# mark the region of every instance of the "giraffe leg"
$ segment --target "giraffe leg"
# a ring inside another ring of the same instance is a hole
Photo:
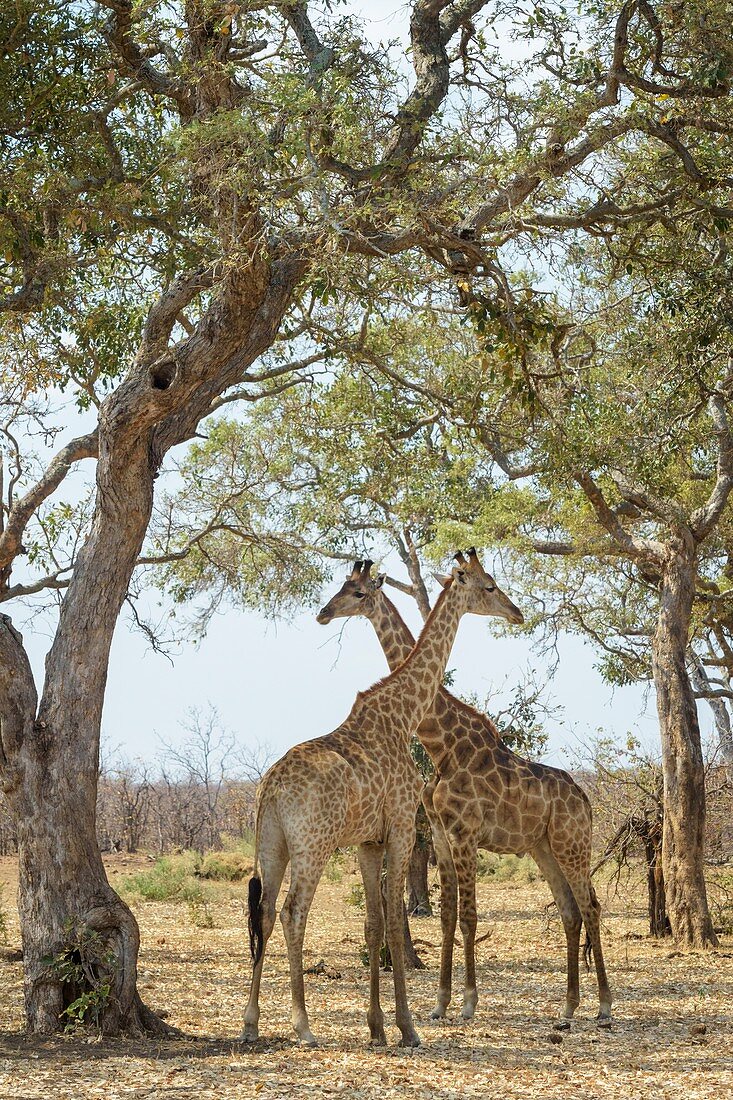
[[[381,892],[381,872],[384,847],[378,844],[366,843],[359,846],[358,855],[365,893],[366,918],[365,923],[365,938],[369,954],[370,978],[370,994],[368,1016],[368,1022],[370,1033],[370,1044],[374,1046],[386,1046],[384,1018],[380,1003],[380,953],[384,935],[384,923]]]
[[[458,891],[456,874],[450,847],[442,823],[431,813],[430,818],[440,882],[440,908],[442,943],[439,984],[436,1005],[431,1014],[432,1019],[444,1018],[451,999],[453,951],[457,916]]]
[[[404,954],[404,938],[403,905],[405,882],[410,856],[415,839],[414,814],[407,827],[396,835],[392,833],[387,844],[387,874],[386,878],[387,912],[387,939],[391,954],[395,995],[396,1022],[402,1036],[398,1045],[405,1047],[415,1047],[420,1045],[420,1039],[415,1031],[407,999]]]
[[[478,999],[476,983],[475,962],[475,939],[477,923],[476,889],[477,847],[475,838],[471,837],[452,842],[451,848],[458,884],[459,908],[459,920],[464,946],[464,990],[462,1016],[466,1021],[473,1017]]]
[[[313,1047],[317,1046],[317,1042],[310,1029],[305,1002],[303,971],[303,945],[308,913],[325,863],[325,858],[321,858],[316,862],[312,854],[306,859],[299,859],[296,855],[291,858],[291,875],[290,888],[281,910],[280,915],[288,951],[292,1005],[291,1017],[292,1025],[302,1045]]]
[[[572,891],[558,862],[551,850],[548,842],[544,840],[531,854],[550,888],[562,920],[566,938],[567,952],[567,988],[564,1021],[570,1021],[580,1001],[579,982],[579,947],[581,927],[581,914]]]
[[[599,998],[599,1011],[597,1019],[601,1021],[610,1020],[612,1000],[603,957],[600,933],[600,905],[588,873],[574,873],[566,869],[565,874],[578,906],[591,943],[598,984]]]
[[[244,1024],[240,1039],[244,1042],[255,1042],[258,1037],[260,983],[263,969],[265,951],[275,923],[275,914],[277,898],[288,861],[287,851],[283,838],[278,838],[269,850],[261,851],[260,862],[262,885],[261,901],[263,945],[260,957],[253,969],[249,998],[244,1017]]]

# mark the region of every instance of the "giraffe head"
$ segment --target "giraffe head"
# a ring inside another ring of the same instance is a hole
[[[519,625],[524,622],[523,614],[499,587],[493,577],[485,571],[474,548],[470,548],[466,555],[459,551],[454,557],[455,565],[447,577],[435,576],[446,588],[457,584],[462,592],[468,613],[505,618],[511,624]]]
[[[355,562],[351,573],[340,589],[322,609],[317,616],[317,622],[325,626],[335,618],[348,617],[358,615],[369,617],[374,610],[376,599],[384,581],[384,573],[372,577],[370,572],[373,562],[368,560]]]

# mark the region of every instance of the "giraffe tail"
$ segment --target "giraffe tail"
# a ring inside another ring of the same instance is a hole
[[[262,956],[263,946],[262,909],[261,901],[262,895],[262,883],[259,875],[255,875],[249,880],[248,897],[248,926],[251,958],[256,966]]]
[[[593,945],[590,933],[586,924],[586,934],[582,953],[585,966],[588,972],[590,969],[590,962],[593,952]],[[591,901],[594,908],[598,909],[597,895],[591,883],[590,888]]]
[[[262,882],[260,873],[258,873],[260,829],[262,802],[258,799],[255,827],[254,860],[253,874],[249,881],[248,888],[248,925],[250,952],[254,965],[258,963],[262,955],[263,949],[262,903]]]

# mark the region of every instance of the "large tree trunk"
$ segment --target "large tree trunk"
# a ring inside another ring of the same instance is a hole
[[[154,480],[166,451],[189,438],[217,395],[241,380],[248,367],[271,344],[304,266],[300,257],[290,257],[270,265],[259,253],[250,265],[234,266],[192,336],[169,350],[168,339],[187,287],[188,302],[201,283],[198,271],[171,284],[150,311],[137,361],[100,410],[95,513],[90,534],[76,561],[46,665],[45,685],[37,719],[35,688],[21,640],[6,618],[0,620],[0,777],[18,825],[20,869],[19,906],[25,966],[25,1000],[29,1030],[43,1034],[60,1029],[67,1021],[60,1013],[82,994],[93,994],[90,1018],[104,1032],[172,1032],[142,1004],[135,986],[139,935],[135,917],[107,883],[95,831],[101,717],[112,637],[152,512]]]
[[[667,910],[662,861],[663,816],[652,820],[645,819],[643,827],[638,830],[644,847],[647,869],[648,907],[650,935],[656,938],[662,938],[671,935],[671,927]]]
[[[432,916],[432,909],[429,896],[428,873],[428,866],[430,854],[430,848],[417,841],[413,848],[408,869],[407,884],[407,913],[411,916]]]
[[[718,945],[708,907],[703,869],[705,814],[705,779],[696,704],[686,665],[686,657],[696,571],[695,545],[689,531],[680,531],[669,543],[670,552],[662,575],[659,618],[651,650],[661,735],[664,790],[664,817],[662,864],[668,913],[673,935],[680,942],[690,946],[705,947]]]
[[[114,456],[101,444],[97,475],[97,502],[92,531],[75,565],[74,576],[60,612],[59,626],[46,663],[45,689],[31,735],[24,738],[18,755],[23,780],[15,795],[19,834],[19,903],[25,970],[25,996],[28,1027],[33,1032],[50,1033],[67,1022],[62,1013],[81,993],[93,994],[89,1017],[106,1033],[168,1030],[141,1004],[135,983],[139,935],[134,915],[108,884],[97,841],[95,825],[101,716],[112,636],[150,517],[154,471],[148,440],[136,433],[135,445],[117,447]],[[74,979],[68,980],[49,959],[67,959],[77,967]]]
[[[36,720],[36,690],[22,640],[6,616],[0,616],[0,702],[3,718],[0,751],[4,790],[18,823],[19,873],[19,905],[24,961],[26,1014],[30,1031],[51,1033],[67,1022],[63,1011],[82,994],[94,994],[86,1017],[108,1032],[128,1028],[151,1030],[161,1033],[168,1029],[143,1006],[136,992],[135,971],[138,942],[137,926],[131,913],[107,883],[96,841],[94,822],[96,775],[81,774],[65,766],[67,757],[79,748],[67,726],[65,744],[42,719]],[[66,976],[59,974],[60,963],[67,963]],[[76,970],[72,981],[68,963]]]

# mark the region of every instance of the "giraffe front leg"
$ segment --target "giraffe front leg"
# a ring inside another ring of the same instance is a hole
[[[420,1045],[420,1040],[415,1030],[407,999],[404,951],[403,899],[406,874],[415,837],[414,815],[409,825],[396,836],[392,833],[387,845],[387,869],[386,884],[387,906],[387,939],[391,954],[395,995],[396,1022],[402,1036],[399,1045],[405,1047],[415,1047]]]
[[[461,1015],[466,1021],[473,1018],[478,998],[476,981],[475,944],[477,921],[476,890],[477,846],[474,838],[462,838],[460,843],[452,843],[452,854],[458,883],[459,901],[459,917],[464,949],[464,995]]]
[[[443,826],[438,819],[429,814],[433,831],[433,836],[440,881],[440,909],[442,944],[439,982],[436,1006],[431,1013],[432,1020],[444,1018],[451,999],[453,954],[458,902],[457,881],[451,852]]]
[[[386,1046],[386,1038],[384,1024],[384,1017],[380,1003],[380,953],[384,935],[384,924],[381,893],[381,872],[383,856],[383,844],[364,843],[358,847],[358,856],[364,886],[366,915],[365,924],[365,938],[369,955],[370,981],[370,994],[368,1016],[368,1022],[370,1033],[370,1046]]]

